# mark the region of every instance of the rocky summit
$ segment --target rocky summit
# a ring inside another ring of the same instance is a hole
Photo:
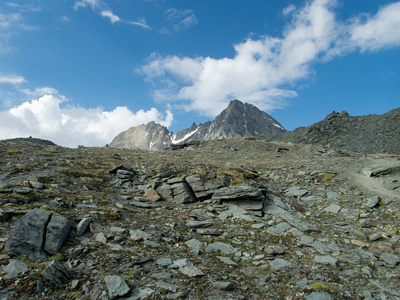
[[[237,137],[255,137],[264,136],[281,133],[286,131],[281,124],[270,116],[253,105],[236,100],[232,100],[226,109],[212,121],[197,125],[194,122],[191,127],[175,133],[171,132],[164,126],[151,122],[146,125],[142,125],[131,128],[115,137],[109,147],[148,150],[152,151],[164,149],[176,144],[184,144],[193,141],[199,141],[221,139],[229,139]]]
[[[160,151],[144,151],[135,149],[95,148],[80,147],[76,149],[63,148],[47,141],[28,139],[0,140],[0,299],[309,299],[400,299],[400,156],[391,154],[361,154],[323,146],[264,141],[259,138],[202,141]]]
[[[337,149],[341,149],[364,153],[383,153],[400,154],[400,107],[381,115],[351,116],[345,111],[331,113],[323,120],[307,127],[301,127],[289,132],[273,136],[265,137],[269,140],[308,144],[329,145]]]

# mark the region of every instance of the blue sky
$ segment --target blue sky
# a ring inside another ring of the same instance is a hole
[[[100,146],[110,142],[114,136],[130,127],[155,120],[175,132],[190,126],[192,122],[198,123],[213,119],[235,98],[251,103],[268,112],[289,130],[322,120],[329,112],[347,110],[351,115],[380,114],[400,106],[400,1],[358,0],[261,1],[257,0],[72,0],[57,1],[53,0],[19,1],[6,1],[0,3],[0,139],[22,136],[31,136],[49,139],[61,145],[72,147],[79,145]]]

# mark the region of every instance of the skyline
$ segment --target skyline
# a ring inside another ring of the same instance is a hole
[[[230,100],[236,99],[253,104],[268,113],[289,130],[317,122],[333,111],[347,110],[351,115],[380,114],[400,106],[400,1],[343,1],[323,0],[271,3],[255,1],[210,1],[170,1],[166,0],[108,1],[98,0],[58,1],[43,0],[35,1],[6,2],[0,5],[0,139],[24,136],[31,136],[47,139],[64,146],[103,146],[119,133],[131,127],[152,121],[162,124],[174,132],[212,119],[227,107]]]

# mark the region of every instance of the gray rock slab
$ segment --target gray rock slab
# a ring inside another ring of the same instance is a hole
[[[331,204],[323,210],[326,212],[335,214],[338,213],[341,209],[342,207],[336,204]]]
[[[278,258],[276,258],[270,262],[270,266],[275,270],[278,271],[282,270],[291,266],[293,264],[289,261],[284,259]]]
[[[371,208],[375,208],[379,204],[381,199],[379,197],[375,196],[370,198],[369,198],[366,204],[367,207]]]
[[[61,286],[69,282],[71,278],[71,276],[69,273],[59,261],[55,259],[49,265],[45,267],[41,274],[44,279],[48,281],[57,286]]]
[[[86,231],[88,227],[91,222],[91,218],[85,217],[78,223],[77,228],[77,235],[78,237],[83,235],[85,231]]]
[[[200,201],[203,201],[212,197],[213,191],[206,189],[205,185],[205,181],[203,177],[197,174],[186,177],[185,179],[188,184],[191,188],[195,194],[196,198]]]
[[[131,236],[131,239],[134,240],[138,241],[139,240],[147,240],[151,238],[151,234],[148,233],[144,231],[137,229],[131,229],[129,232]]]
[[[250,227],[253,229],[261,229],[265,227],[265,224],[263,223],[256,223],[258,224],[254,224]]]
[[[232,260],[228,257],[220,256],[216,256],[216,258],[217,258],[224,263],[228,265],[235,266],[238,264]]]
[[[206,249],[206,252],[220,252],[225,254],[229,254],[237,252],[237,249],[232,246],[229,244],[221,242],[216,242],[209,244]]]
[[[303,220],[284,209],[274,204],[270,204],[263,207],[263,211],[267,214],[274,216],[278,216],[291,225],[297,228],[302,231],[309,232],[319,232],[320,230],[316,227]]]
[[[200,228],[196,229],[196,232],[201,235],[205,235],[218,236],[223,234],[224,232],[223,230],[210,228]]]
[[[199,240],[195,239],[192,239],[185,242],[185,243],[190,250],[190,253],[193,255],[199,255],[201,251],[202,245],[202,244]]]
[[[204,275],[203,271],[196,267],[186,258],[187,259],[182,259],[175,261],[174,260],[174,265],[178,267],[180,272],[190,277],[197,277],[202,276]]]
[[[331,249],[328,248],[323,242],[319,241],[314,241],[311,245],[316,251],[323,255],[325,255],[331,253]]]
[[[24,273],[25,273],[28,271],[28,267],[26,264],[19,260],[14,259],[10,259],[8,265],[4,267],[5,276],[3,277],[6,279],[13,279],[18,277]]]
[[[382,238],[383,238],[383,236],[381,232],[377,233],[375,233],[370,235],[368,238],[370,241],[376,241]]]
[[[279,235],[284,233],[290,229],[292,227],[286,222],[281,222],[267,229],[267,232],[274,235]]]
[[[385,252],[380,255],[380,259],[385,262],[388,266],[393,267],[400,263],[400,257],[399,257],[395,255],[390,253]]]
[[[109,275],[104,278],[108,291],[108,292],[110,299],[112,299],[126,295],[130,290],[129,286],[127,285],[125,281],[121,276],[113,275]]]
[[[340,194],[336,192],[330,191],[329,190],[326,194],[327,200],[329,201],[333,201],[337,200],[340,196]]]
[[[225,281],[216,281],[212,283],[213,287],[220,290],[229,290],[233,288],[233,286],[231,282]]]
[[[306,299],[307,300],[333,300],[333,299],[329,294],[321,292],[313,292],[307,296]]]
[[[339,263],[338,259],[335,258],[331,256],[327,255],[322,256],[320,255],[316,255],[314,259],[315,262],[324,265],[329,265],[333,267],[338,267]]]
[[[163,267],[167,267],[171,265],[173,264],[171,263],[173,263],[171,259],[167,258],[159,258],[159,260],[158,258],[156,262],[159,266]]]
[[[281,255],[285,253],[286,252],[286,248],[284,246],[278,245],[269,245],[264,248],[264,251],[270,255]]]
[[[51,212],[40,209],[35,209],[28,212],[13,229],[10,234],[8,239],[6,248],[8,253],[16,255],[27,255],[31,260],[44,259],[47,257],[43,248],[43,242],[47,224],[51,217]]]
[[[168,201],[172,201],[174,200],[172,190],[170,186],[171,185],[165,184],[162,185],[156,188],[157,193],[159,194],[162,200]]]
[[[285,195],[288,196],[301,197],[306,195],[309,191],[298,186],[294,186],[294,187],[289,188],[285,191]]]
[[[157,288],[170,292],[174,293],[177,292],[178,288],[178,286],[173,284],[161,281],[157,283]]]
[[[221,188],[215,191],[212,197],[213,200],[229,200],[242,199],[257,198],[262,197],[262,195],[261,191],[257,188],[252,186],[246,185],[235,185],[227,187]]]
[[[64,241],[68,235],[70,231],[71,227],[69,220],[58,213],[54,213],[52,216],[50,221],[47,226],[46,237],[45,245],[44,250],[51,255],[58,253]]]
[[[194,194],[186,182],[181,182],[171,185],[170,188],[171,188],[174,201],[175,202],[179,204],[186,204],[196,202],[197,200]]]
[[[128,299],[130,300],[142,300],[149,299],[156,291],[150,288],[144,288],[142,289],[137,290],[139,291],[134,292],[133,296]]]
[[[228,212],[231,213],[232,217],[238,218],[241,219],[252,222],[253,221],[256,219],[253,216],[249,215],[249,212],[243,208],[233,204],[229,204],[228,207]]]
[[[186,226],[189,228],[201,228],[208,227],[214,225],[214,221],[212,220],[197,221],[193,220],[190,220],[186,222]]]
[[[251,211],[261,211],[263,207],[264,202],[264,198],[262,195],[261,197],[252,199],[240,199],[224,200],[220,201],[224,204],[231,205],[236,205],[246,210]]]
[[[100,243],[105,244],[107,243],[107,239],[103,232],[98,233],[95,237],[95,240]]]

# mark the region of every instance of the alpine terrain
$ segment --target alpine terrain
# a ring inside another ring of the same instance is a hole
[[[233,100],[224,111],[213,120],[197,125],[194,122],[191,127],[175,133],[171,132],[164,126],[151,122],[146,125],[142,125],[131,128],[115,137],[109,145],[114,148],[123,148],[147,150],[159,150],[167,148],[172,144],[183,144],[192,141],[199,141],[221,139],[228,139],[238,137],[247,137],[266,136],[281,133],[286,131],[281,124],[265,112],[262,111],[252,104],[242,102],[238,100]]]

